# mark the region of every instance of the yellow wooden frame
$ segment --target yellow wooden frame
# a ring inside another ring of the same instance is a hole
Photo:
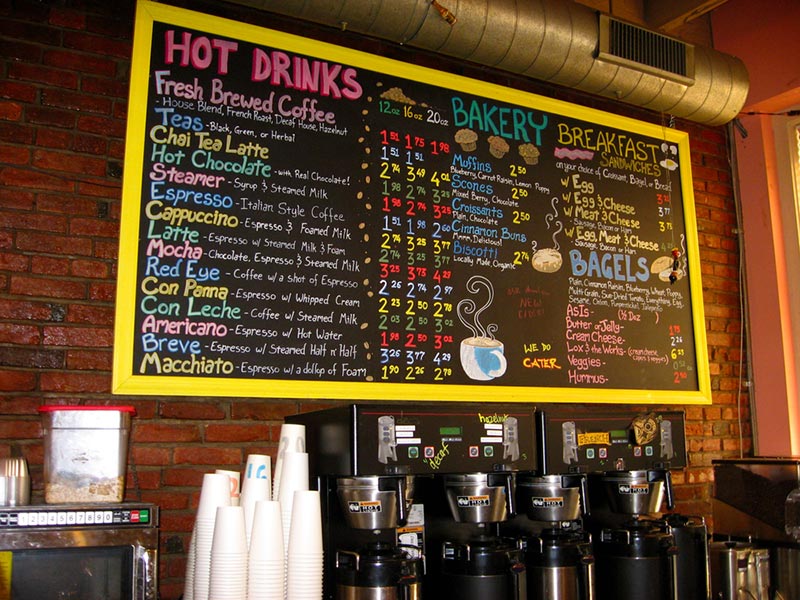
[[[305,38],[144,0],[137,5],[131,74],[119,254],[112,392],[118,394],[297,398],[468,401],[646,404],[711,404],[711,394],[694,201],[690,161],[689,137],[687,133],[577,105]],[[191,28],[257,44],[263,44],[395,76],[572,117],[664,140],[679,148],[681,191],[684,215],[698,391],[562,388],[522,386],[478,386],[454,384],[424,384],[187,377],[132,375],[137,258],[147,99],[151,41],[154,21]]]

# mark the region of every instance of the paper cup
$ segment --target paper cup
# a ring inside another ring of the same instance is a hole
[[[323,541],[320,496],[319,491],[295,491],[294,496],[291,520],[291,525],[288,548],[289,559],[296,555],[322,556],[323,550]]]
[[[249,549],[251,562],[266,561],[283,561],[284,556],[282,522],[279,502],[263,500],[256,503]]]
[[[248,550],[247,546],[243,508],[239,506],[224,506],[218,507],[213,536],[211,553],[213,557],[222,554],[240,554],[246,556]]]
[[[267,479],[244,479],[241,501],[241,505],[244,510],[246,531],[249,542],[252,531],[255,510],[257,502],[266,501],[270,499],[269,495],[270,481]]]
[[[274,471],[274,481],[272,495],[273,499],[278,497],[283,469],[283,463],[286,452],[298,452],[302,453],[306,451],[305,434],[305,426],[298,424],[290,424],[284,423],[281,427],[279,446]]]
[[[259,479],[266,479],[271,481],[272,477],[271,470],[271,456],[260,454],[251,454],[248,455],[243,478],[243,487],[248,480]]]
[[[214,472],[217,474],[223,474],[228,476],[229,480],[231,503],[232,506],[238,506],[240,499],[240,488],[241,476],[239,472],[235,471],[218,469]]]
[[[281,482],[278,499],[280,503],[281,509],[285,550],[288,552],[289,535],[290,531],[292,510],[295,492],[308,490],[308,453],[286,452],[283,461],[284,468],[281,475]]]
[[[197,513],[198,520],[209,519],[213,520],[216,516],[216,509],[221,506],[229,506],[231,497],[230,492],[230,480],[227,475],[216,473],[204,473]]]

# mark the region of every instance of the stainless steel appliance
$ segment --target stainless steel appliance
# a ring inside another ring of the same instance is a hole
[[[542,464],[545,473],[587,473],[591,513],[583,519],[583,527],[591,533],[595,567],[595,590],[597,599],[634,600],[644,597],[668,600],[708,600],[707,536],[704,524],[700,518],[666,519],[661,512],[663,508],[672,509],[671,470],[687,466],[683,411],[655,411],[643,413],[622,410],[608,411],[578,411],[574,408],[548,407],[539,413]]]
[[[534,532],[524,536],[528,600],[592,600],[594,596],[594,559],[590,534],[583,529],[581,520],[588,511],[587,478],[583,473],[541,475],[528,473],[517,477],[517,498],[520,511],[524,512],[530,524],[535,523]]]
[[[5,585],[1,586],[10,600],[41,600],[47,598],[57,598],[65,600],[156,600],[158,584],[158,507],[150,504],[122,503],[123,504],[46,505],[0,508],[0,580]]]
[[[514,513],[515,473],[536,469],[535,410],[525,406],[462,404],[441,405],[402,403],[350,405],[288,417],[287,422],[305,424],[312,486],[322,493],[325,554],[324,598],[333,600],[433,597],[441,593],[464,600],[489,597],[499,600],[526,600],[525,566],[520,540],[501,534],[500,528]]]
[[[720,544],[731,542],[730,551],[746,555],[756,552],[763,572],[768,561],[769,583],[769,596],[762,597],[780,600],[800,597],[800,541],[795,536],[798,531],[798,489],[800,485],[800,457],[757,457],[740,459],[722,459],[713,461],[715,486],[712,506],[715,528],[714,553],[721,553]],[[712,577],[715,586],[722,585],[723,578],[734,578],[725,582],[724,587],[740,585],[745,561],[740,557],[740,566],[720,572],[727,563],[717,559],[712,562]],[[754,577],[750,576],[748,586],[752,588]]]

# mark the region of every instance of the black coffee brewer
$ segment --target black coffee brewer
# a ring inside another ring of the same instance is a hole
[[[535,410],[518,406],[464,404],[431,405],[399,403],[375,405],[350,405],[288,417],[287,422],[305,424],[312,487],[321,491],[325,550],[324,589],[325,600],[416,600],[421,597],[433,598],[442,591],[459,600],[492,598],[498,600],[526,600],[524,559],[518,539],[500,536],[498,527],[514,513],[515,473],[533,470],[536,460]]]
[[[517,520],[517,527],[522,529],[527,573],[528,600],[592,600],[594,596],[594,560],[590,534],[582,528],[582,519],[589,511],[586,474],[580,473],[548,474],[527,473],[517,476],[517,501],[520,512],[524,514],[527,522]]]
[[[591,511],[584,524],[591,534],[595,563],[595,590],[598,600],[637,600],[645,597],[657,600],[708,600],[707,542],[705,525],[700,518],[661,514],[663,504],[670,511],[673,507],[671,469],[686,467],[686,456],[683,411],[657,411],[642,413],[619,411],[580,411],[555,406],[538,413],[539,437],[542,441],[541,462],[550,472],[578,470],[587,473]]]
[[[428,539],[432,586],[442,594],[465,600],[481,600],[488,598],[515,600],[526,600],[526,576],[521,545],[517,539],[499,535],[499,525],[515,514],[514,493],[515,473],[502,467],[497,471],[485,473],[451,473],[442,477],[449,515],[443,512],[435,494],[429,497]]]

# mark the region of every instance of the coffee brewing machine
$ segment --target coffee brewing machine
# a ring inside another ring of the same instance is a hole
[[[582,413],[556,407],[538,413],[539,437],[543,442],[540,459],[544,473],[586,473],[588,482],[590,512],[582,521],[591,536],[595,565],[595,591],[597,600],[631,600],[647,597],[656,600],[707,600],[709,596],[708,551],[707,531],[702,518],[662,513],[662,506],[673,510],[671,470],[684,468],[686,464],[684,417],[683,411]]]
[[[350,405],[286,418],[288,422],[305,424],[312,485],[322,493],[325,554],[324,596],[328,600],[417,600],[443,594],[462,600],[490,598],[501,600],[703,600],[709,600],[708,540],[703,518],[662,512],[662,507],[673,510],[671,471],[687,466],[683,411],[591,411],[575,406],[549,405],[538,410],[529,405],[427,404]]]
[[[304,424],[312,483],[321,493],[325,547],[324,598],[332,600],[398,599],[413,600],[442,593],[460,600],[492,598],[496,600],[528,600],[524,554],[519,538],[502,534],[501,526],[515,514],[515,474],[535,471],[537,454],[535,410],[527,405],[397,404],[351,405],[288,417],[287,422]]]

